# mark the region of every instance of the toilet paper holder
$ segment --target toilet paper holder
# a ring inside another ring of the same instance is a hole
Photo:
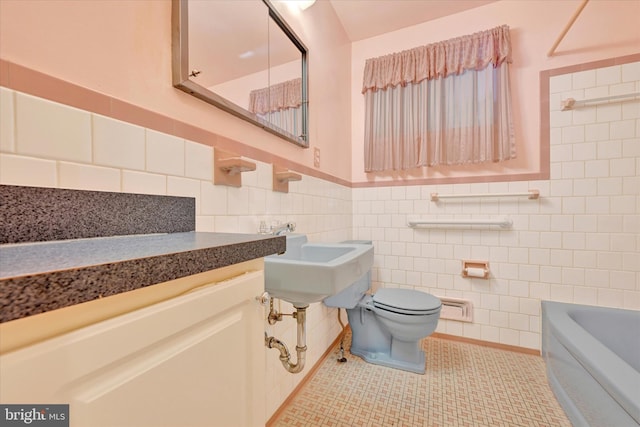
[[[462,271],[461,276],[467,278],[477,278],[488,279],[490,271],[489,268],[489,262],[481,260],[462,260]]]

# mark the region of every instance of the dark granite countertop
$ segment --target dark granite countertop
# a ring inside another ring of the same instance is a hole
[[[282,236],[269,236],[254,234],[185,232],[179,233],[106,237],[45,242],[0,245],[0,323],[113,295],[277,253],[283,253],[286,249],[286,238]]]

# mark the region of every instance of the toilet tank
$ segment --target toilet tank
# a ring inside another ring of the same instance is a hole
[[[331,307],[343,308],[350,309],[355,307],[364,295],[371,287],[371,271],[369,270],[358,280],[340,292],[324,299],[323,302],[326,306]],[[365,244],[372,245],[372,241],[368,240],[349,240],[340,243],[357,244]]]

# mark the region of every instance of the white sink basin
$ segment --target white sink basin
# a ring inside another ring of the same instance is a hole
[[[298,307],[304,307],[314,302],[318,302],[329,296],[336,294],[352,284],[370,270],[373,264],[373,258],[374,254],[372,245],[345,243],[308,243],[306,235],[290,234],[287,238],[287,251],[282,255],[272,255],[265,258],[265,284],[266,290],[273,297],[287,301]]]

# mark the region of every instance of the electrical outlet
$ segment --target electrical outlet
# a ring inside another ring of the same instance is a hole
[[[314,166],[317,168],[321,167],[320,166],[320,149],[316,147],[315,149],[314,147]]]

